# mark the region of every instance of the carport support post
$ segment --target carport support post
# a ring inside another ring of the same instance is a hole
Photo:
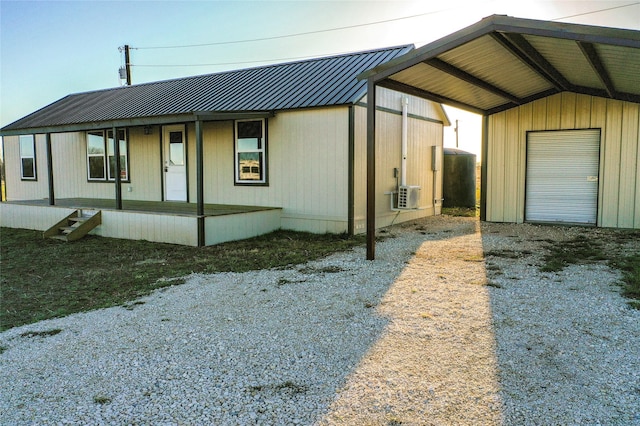
[[[367,79],[367,214],[366,226],[367,236],[367,260],[375,260],[375,209],[376,203],[375,196],[376,192],[375,181],[376,174],[375,165],[375,141],[376,135],[375,131],[376,101],[376,86],[373,78]]]
[[[197,222],[198,246],[201,247],[205,245],[204,200],[204,191],[203,187],[204,183],[203,172],[203,145],[202,122],[199,118],[195,121],[196,153],[196,171],[197,213]]]
[[[46,141],[47,163],[48,183],[49,201],[49,205],[55,205],[54,182],[53,167],[52,153],[51,138],[51,133],[46,133]]]
[[[481,165],[480,188],[480,221],[486,221],[486,205],[487,201],[486,197],[487,193],[487,174],[488,166],[487,168],[488,158],[488,134],[489,116],[483,114],[482,123],[481,152]]]
[[[120,142],[116,127],[114,126],[112,129],[114,147],[115,165],[115,175],[114,179],[115,183],[116,209],[118,210],[122,210],[122,202],[121,179],[121,174],[120,151]]]

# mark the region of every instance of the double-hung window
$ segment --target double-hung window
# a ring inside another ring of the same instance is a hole
[[[263,184],[267,183],[266,157],[267,153],[266,148],[266,122],[262,119],[257,120],[244,120],[235,122],[235,182],[239,184]]]
[[[21,166],[21,176],[22,180],[37,180],[36,171],[36,164],[35,141],[34,135],[20,135],[19,138]]]
[[[99,130],[87,132],[87,169],[89,181],[114,181],[116,172],[115,144],[112,130],[106,131]],[[117,136],[120,153],[120,179],[123,181],[129,181],[128,146],[125,130],[117,130]]]

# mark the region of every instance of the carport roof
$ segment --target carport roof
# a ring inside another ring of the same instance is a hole
[[[368,78],[378,85],[429,99],[481,114],[490,115],[556,93],[565,91],[640,103],[640,31],[516,18],[500,15],[492,15],[475,24],[436,41],[421,47],[361,74],[359,78]]]

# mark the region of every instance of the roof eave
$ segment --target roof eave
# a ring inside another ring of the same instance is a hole
[[[141,126],[160,125],[184,123],[199,121],[220,121],[259,118],[266,118],[274,116],[276,112],[270,111],[238,111],[220,112],[198,111],[193,113],[124,119],[85,123],[69,124],[41,127],[11,128],[11,124],[0,130],[0,136],[8,136],[30,134],[63,133],[95,130],[113,128],[124,128]]]

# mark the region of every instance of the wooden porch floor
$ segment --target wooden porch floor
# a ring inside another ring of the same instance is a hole
[[[122,211],[135,211],[148,213],[178,215],[197,216],[197,207],[196,203],[176,202],[122,200]],[[115,200],[103,199],[75,198],[56,199],[54,207],[60,207],[82,209],[116,210]],[[245,213],[268,210],[279,209],[276,207],[265,207],[219,204],[204,204],[204,216],[215,216]],[[8,203],[13,204],[49,206],[48,198],[38,200],[12,201]]]

